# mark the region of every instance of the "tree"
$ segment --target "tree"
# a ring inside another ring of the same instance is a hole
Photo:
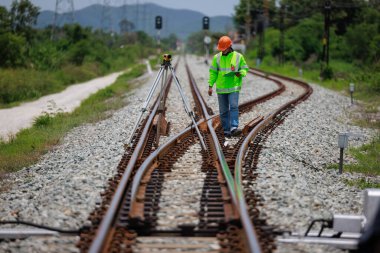
[[[259,21],[263,19],[264,16],[268,15],[268,20],[272,20],[274,16],[276,11],[275,4],[275,0],[240,0],[240,2],[235,8],[235,12],[234,21],[236,26],[240,33],[244,33],[246,23],[248,22],[251,28],[251,32],[255,31],[257,25]]]
[[[2,6],[0,6],[0,34],[11,31],[10,30],[10,15],[6,8]]]
[[[137,42],[142,45],[145,46],[152,46],[154,45],[154,41],[148,34],[143,31],[139,31],[136,33],[137,37]]]
[[[177,43],[178,39],[176,35],[174,34],[170,34],[169,37],[162,39],[162,43],[164,46],[164,50],[176,50],[177,47]]]
[[[120,32],[123,33],[132,32],[135,28],[135,27],[134,23],[131,22],[126,19],[124,19],[119,22]]]
[[[88,38],[90,33],[91,33],[90,28],[83,28],[78,24],[65,24],[63,27],[63,31],[66,37],[70,42],[70,43],[74,44],[82,40],[84,40]]]
[[[349,26],[345,35],[346,44],[349,45],[349,52],[352,58],[359,60],[363,63],[372,64],[378,62],[380,53],[379,35],[380,33],[380,12],[375,9],[371,8],[364,8],[361,12],[360,16],[356,19],[355,24]]]
[[[25,37],[28,42],[30,42],[32,37],[32,26],[36,24],[39,13],[39,7],[34,6],[29,0],[22,0],[20,1],[14,0],[11,5],[10,16],[12,31],[17,34]]]
[[[23,66],[24,64],[24,60],[25,50],[24,46],[25,42],[24,38],[14,34],[7,32],[9,33],[4,33],[0,35],[0,66],[5,67],[14,67]]]

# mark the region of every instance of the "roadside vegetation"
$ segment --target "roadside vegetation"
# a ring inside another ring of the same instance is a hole
[[[72,113],[60,113],[54,115],[47,113],[35,119],[33,127],[23,130],[10,138],[9,142],[5,142],[0,139],[0,179],[9,173],[37,162],[39,158],[60,142],[67,132],[83,123],[92,123],[109,117],[112,111],[125,105],[123,98],[125,94],[131,87],[131,80],[145,73],[146,67],[141,60],[156,54],[156,45],[155,40],[142,31],[135,31],[132,25],[123,29],[121,33],[112,33],[81,26],[77,24],[68,24],[61,27],[48,27],[41,29],[34,29],[39,13],[39,8],[35,6],[28,0],[12,1],[10,11],[0,5],[0,109],[15,106],[22,102],[33,100],[45,95],[61,91],[69,85],[84,81],[116,71],[127,70],[125,74],[121,75],[116,82],[92,95],[87,99]],[[174,34],[161,40],[163,50],[171,50],[175,49],[177,39]],[[158,59],[151,59],[153,63]]]
[[[137,65],[128,72],[120,76],[114,84],[97,92],[81,103],[81,106],[71,113],[60,113],[56,115],[51,115],[47,113],[35,119],[33,127],[21,131],[8,142],[0,142],[0,175],[3,174],[16,171],[21,168],[36,163],[40,157],[60,142],[66,133],[75,127],[85,123],[91,123],[99,121],[109,117],[111,111],[118,109],[125,105],[123,101],[124,95],[131,87],[130,80],[143,74],[146,69],[146,65]]]
[[[0,5],[0,109],[15,106],[21,102],[33,100],[45,95],[61,91],[69,85],[84,81],[113,72],[122,70],[144,58],[155,53],[155,40],[141,31],[127,31],[121,34],[109,33],[82,27],[77,24],[67,24],[62,27],[39,29],[33,28],[39,14],[39,8],[34,6],[29,0],[13,1],[10,11]]]

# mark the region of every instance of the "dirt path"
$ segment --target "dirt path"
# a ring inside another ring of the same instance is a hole
[[[7,141],[14,135],[22,129],[27,128],[32,126],[35,118],[46,112],[52,113],[59,112],[70,112],[80,105],[81,102],[95,92],[110,85],[115,82],[118,77],[125,72],[118,72],[109,75],[91,80],[84,83],[72,85],[67,88],[62,92],[42,97],[35,101],[22,104],[16,107],[0,110],[0,138]]]

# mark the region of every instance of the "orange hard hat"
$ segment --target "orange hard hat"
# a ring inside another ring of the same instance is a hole
[[[219,51],[223,51],[229,48],[232,44],[232,40],[227,36],[222,36],[219,40],[217,48]]]

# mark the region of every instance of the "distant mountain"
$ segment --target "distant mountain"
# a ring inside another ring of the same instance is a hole
[[[202,30],[202,19],[205,15],[196,11],[186,10],[182,10],[167,8],[151,3],[137,5],[129,5],[117,7],[109,7],[105,9],[102,5],[92,5],[83,9],[75,11],[74,16],[75,22],[85,27],[91,27],[95,29],[104,28],[108,30],[112,25],[112,30],[119,33],[120,29],[119,22],[125,18],[135,25],[135,30],[142,30],[152,36],[156,36],[157,32],[154,26],[155,22],[155,17],[159,15],[163,18],[163,26],[160,32],[161,39],[173,33],[182,39],[185,39],[192,33]],[[215,32],[225,32],[233,29],[233,22],[231,17],[227,16],[215,16],[210,18],[210,31]],[[54,11],[42,11],[38,17],[37,28],[43,28],[52,24],[54,19]],[[59,26],[69,22],[69,15],[65,14],[60,14],[57,18]]]

